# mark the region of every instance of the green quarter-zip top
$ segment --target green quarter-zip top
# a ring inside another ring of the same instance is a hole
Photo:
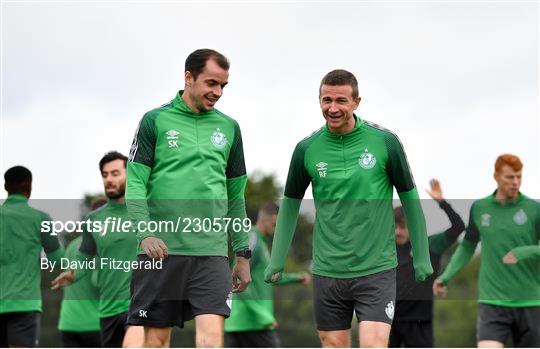
[[[334,134],[325,126],[296,145],[291,161],[282,206],[279,213],[270,266],[265,276],[268,281],[271,275],[282,270],[296,224],[300,202],[307,188],[311,182],[316,211],[313,239],[313,274],[338,278],[348,278],[368,275],[394,268],[397,264],[394,231],[394,219],[392,209],[393,186],[397,190],[403,205],[413,244],[414,262],[417,280],[422,280],[432,273],[424,218],[415,186],[402,145],[394,133],[356,117],[355,129],[343,134]]]
[[[503,204],[496,199],[494,194],[474,202],[470,210],[469,224],[464,239],[452,257],[440,279],[446,284],[465,266],[472,257],[478,243],[482,242],[481,260],[478,283],[479,287],[479,293],[478,297],[480,303],[511,307],[519,307],[540,306],[540,203],[527,197],[521,193],[515,201]],[[518,262],[514,264],[504,264],[502,259],[508,252],[512,252],[517,258]]]
[[[40,259],[42,247],[49,260],[59,265],[64,252],[58,241],[57,237],[42,229],[42,222],[52,221],[49,215],[28,205],[28,198],[18,194],[11,194],[0,207],[0,313],[42,311],[41,288],[40,289],[41,276]]]
[[[140,123],[133,142],[129,157],[126,198],[131,220],[135,222],[154,220],[169,221],[173,222],[173,230],[163,227],[156,232],[138,231],[139,242],[147,236],[156,236],[164,241],[170,254],[209,256],[227,256],[227,231],[231,234],[233,249],[237,251],[248,247],[248,229],[242,223],[246,219],[244,196],[244,190],[247,182],[241,133],[237,122],[216,109],[207,112],[195,113],[183,102],[181,90],[170,103],[146,113]]]

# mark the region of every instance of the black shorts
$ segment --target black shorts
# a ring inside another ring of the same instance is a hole
[[[77,347],[96,348],[101,347],[100,331],[92,332],[79,332],[65,331],[61,331],[62,337],[63,347],[75,348]]]
[[[523,307],[519,308],[507,307],[484,304],[480,303],[478,308],[477,329],[477,341],[488,340],[498,341],[504,344],[511,335],[513,341],[514,347],[540,347],[540,307]]]
[[[40,318],[40,313],[36,311],[32,312],[22,312],[4,313],[0,314],[0,347],[7,347],[11,346],[16,347],[35,347],[38,345]]]
[[[362,277],[342,279],[332,278],[314,275],[313,284],[314,310],[317,329],[323,331],[330,331],[350,329],[352,317],[354,310],[358,321],[375,321],[391,324],[393,319],[396,293],[396,269],[386,271]]]
[[[123,339],[128,327],[127,322],[127,311],[113,316],[100,318],[100,330],[101,342],[103,347],[122,347]]]
[[[232,278],[227,257],[217,256],[185,256],[169,255],[163,262],[162,269],[158,270],[146,269],[135,269],[132,276],[131,289],[132,298],[129,310],[128,324],[152,327],[169,327],[176,326],[183,327],[185,321],[191,320],[196,316],[202,314],[216,314],[226,317],[230,316],[230,311],[232,292]],[[145,255],[139,255],[137,260],[141,261],[151,260]]]
[[[272,348],[277,348],[281,346],[278,334],[273,330],[261,330],[257,331],[225,332],[225,347],[230,348],[252,348],[256,347],[259,348],[263,347]]]
[[[389,341],[389,347],[395,348],[406,347],[414,347],[419,348],[434,347],[433,332],[433,325],[432,321],[394,321],[391,329]]]

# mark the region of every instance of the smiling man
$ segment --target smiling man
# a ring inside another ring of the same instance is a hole
[[[416,281],[422,281],[432,273],[425,222],[418,195],[402,146],[396,135],[353,114],[360,102],[357,81],[353,74],[344,70],[334,70],[324,77],[320,85],[320,104],[326,125],[299,143],[293,153],[272,249],[271,261],[265,273],[265,281],[276,282],[280,279],[296,225],[301,201],[307,188],[311,182],[317,212],[313,236],[314,310],[320,338],[324,347],[350,347],[350,326],[354,311],[359,322],[360,346],[387,347],[394,310],[397,260],[394,238],[394,219],[392,207],[393,190],[395,186],[401,200],[409,228],[414,260]]]
[[[469,222],[464,239],[452,257],[445,271],[433,284],[433,291],[435,295],[439,294],[446,295],[446,288],[451,280],[471,259],[478,243],[482,241],[482,247],[478,286],[479,290],[477,328],[478,347],[501,348],[511,335],[515,347],[540,347],[540,203],[523,195],[520,191],[523,164],[517,156],[510,154],[503,154],[496,159],[494,177],[498,187],[494,193],[473,203],[470,210]]]
[[[186,60],[184,78],[185,90],[179,92],[171,102],[149,112],[142,119],[133,142],[128,165],[127,202],[131,219],[136,223],[154,220],[178,222],[174,231],[138,231],[139,246],[138,261],[147,261],[157,257],[163,259],[163,268],[159,270],[134,270],[129,324],[145,326],[145,347],[160,347],[169,346],[172,326],[183,327],[184,322],[195,317],[196,347],[223,347],[224,318],[229,316],[231,292],[242,292],[250,282],[248,230],[240,223],[246,220],[244,190],[247,182],[241,133],[237,122],[214,108],[228,82],[229,63],[226,57],[214,50],[200,49],[190,54]],[[227,233],[231,235],[233,250],[237,257],[232,277],[228,262]]]

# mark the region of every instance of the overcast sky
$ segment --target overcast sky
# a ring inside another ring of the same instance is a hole
[[[183,85],[183,67],[186,56],[196,48],[211,47],[224,53],[231,61],[229,84],[216,108],[238,120],[243,133],[246,162],[249,174],[257,170],[275,173],[284,184],[294,144],[324,124],[318,103],[318,84],[325,73],[336,68],[348,69],[358,77],[362,100],[357,115],[395,131],[403,143],[422,197],[431,177],[439,177],[448,198],[478,198],[487,195],[496,187],[492,177],[494,159],[503,152],[519,154],[524,163],[522,192],[540,199],[540,127],[538,91],[538,3],[389,2],[327,3],[232,3],[220,4],[158,3],[2,3],[2,109],[1,172],[17,164],[25,165],[34,172],[34,198],[81,198],[83,193],[103,190],[97,163],[105,152],[115,149],[127,154],[138,122],[145,112],[169,101]]]

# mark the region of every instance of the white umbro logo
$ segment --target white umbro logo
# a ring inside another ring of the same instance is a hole
[[[139,317],[142,317],[147,318],[147,310],[139,310]]]
[[[315,165],[317,167],[317,171],[318,171],[320,177],[326,177],[327,172],[327,168],[328,164],[324,162],[321,161]]]
[[[175,130],[170,130],[166,132],[166,133],[168,141],[168,147],[171,148],[178,148],[178,140],[179,132]]]

